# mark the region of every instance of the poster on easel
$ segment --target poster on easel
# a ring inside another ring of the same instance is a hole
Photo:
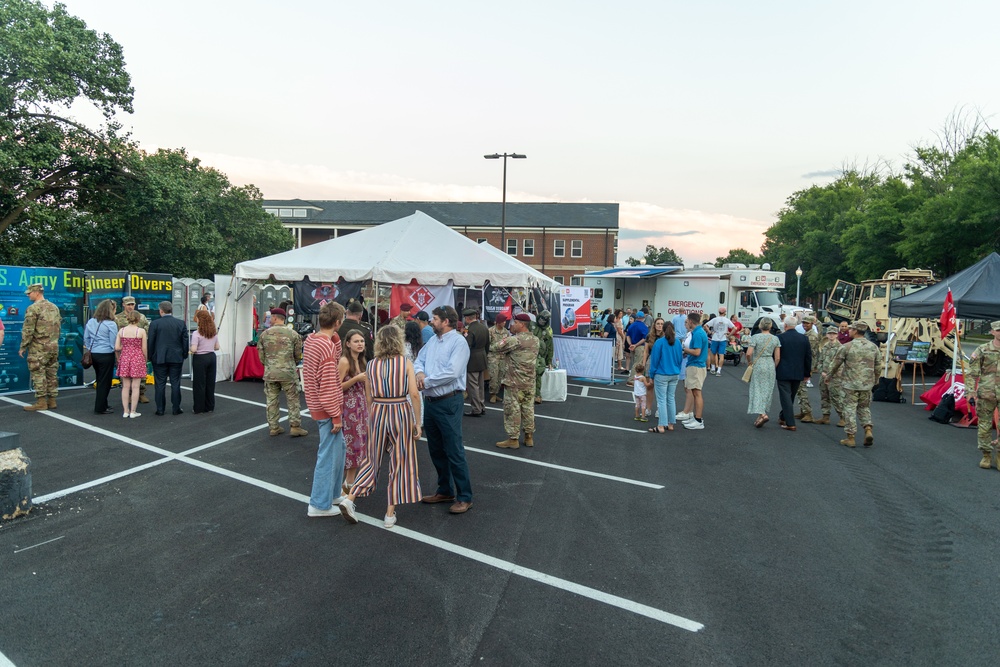
[[[553,314],[553,323],[560,335],[588,336],[590,329],[591,305],[590,288],[574,286],[565,286],[558,289],[559,303],[558,311]]]
[[[80,365],[83,349],[85,275],[83,270],[71,269],[0,266],[0,317],[3,321],[5,334],[0,350],[0,393],[22,392],[31,390],[30,376],[25,358],[19,356],[25,315],[32,302],[25,293],[28,286],[39,283],[44,286],[45,299],[58,306],[62,320],[59,343],[58,382],[60,388],[83,386],[83,369]]]

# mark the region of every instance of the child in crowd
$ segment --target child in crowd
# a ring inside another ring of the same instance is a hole
[[[637,364],[635,367],[635,375],[633,389],[633,393],[635,405],[635,421],[647,422],[646,412],[647,392],[647,388],[644,374],[645,368],[643,364]]]

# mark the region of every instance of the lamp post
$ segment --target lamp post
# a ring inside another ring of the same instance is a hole
[[[797,278],[796,299],[795,307],[799,307],[801,276],[804,274],[800,266],[796,269],[795,274]]]
[[[507,158],[518,159],[525,159],[527,155],[514,153],[505,153],[501,154],[495,153],[494,154],[484,155],[484,159],[503,159],[502,203],[501,226],[501,246],[503,251],[507,254],[505,231],[506,184]]]

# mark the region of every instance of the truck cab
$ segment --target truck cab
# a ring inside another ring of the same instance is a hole
[[[878,341],[883,344],[888,337],[888,309],[890,300],[915,292],[936,282],[932,271],[919,269],[902,269],[887,270],[881,279],[871,280],[856,284],[841,280],[836,282],[827,302],[827,312],[835,322],[860,320],[866,322]]]

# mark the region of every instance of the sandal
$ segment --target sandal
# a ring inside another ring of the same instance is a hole
[[[761,415],[755,420],[754,425],[756,428],[760,428],[770,420],[766,415]]]
[[[647,429],[649,433],[662,434],[663,434],[667,431],[663,431],[659,430],[659,427],[652,427],[648,429]]]

